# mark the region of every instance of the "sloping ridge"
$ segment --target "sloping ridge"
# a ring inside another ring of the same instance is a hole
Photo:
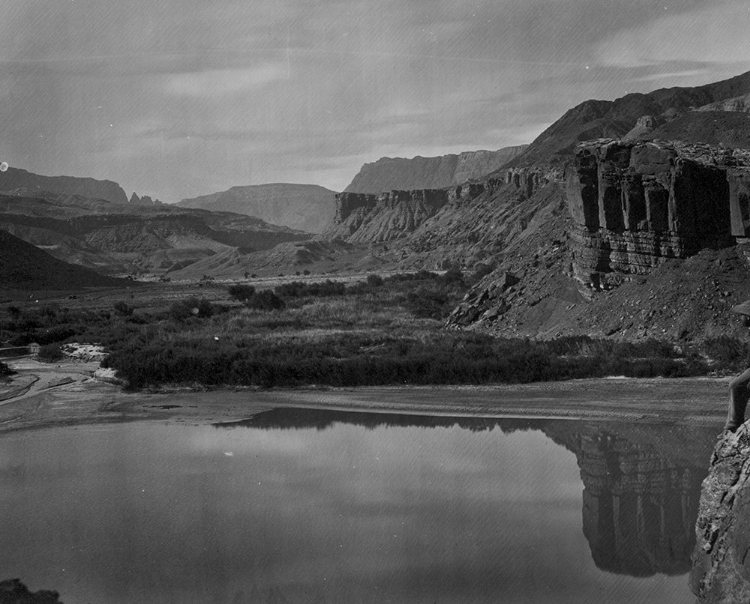
[[[614,101],[598,100],[588,100],[569,110],[534,140],[526,151],[509,162],[509,166],[525,166],[558,162],[571,156],[577,143],[586,140],[601,138],[621,138],[634,128],[639,118],[646,115],[661,116],[670,119],[692,110],[716,103],[737,98],[750,93],[750,71],[727,80],[696,87],[677,87],[660,89],[647,94],[637,93],[629,94]]]
[[[0,229],[0,283],[4,289],[32,289],[69,290],[84,287],[119,287],[134,285],[132,281],[104,276],[93,270],[64,262],[53,257],[42,250]]]
[[[335,192],[317,185],[277,183],[270,184],[243,186],[236,186],[222,192],[182,200],[175,205],[182,207],[231,212],[257,217],[271,224],[285,226],[293,229],[318,234],[332,221],[335,208],[334,196]]]

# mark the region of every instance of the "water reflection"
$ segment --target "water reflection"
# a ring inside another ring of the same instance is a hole
[[[584,534],[589,543],[592,557],[597,567],[606,571],[640,577],[658,574],[677,575],[689,572],[695,539],[694,530],[702,481],[706,474],[708,461],[715,437],[715,430],[660,424],[627,425],[615,423],[430,416],[347,412],[309,409],[276,409],[240,422],[217,424],[219,428],[252,428],[269,430],[308,429],[326,430],[337,424],[351,424],[373,429],[383,426],[433,428],[455,426],[476,432],[498,429],[505,433],[536,428],[575,454],[584,486],[582,508]]]
[[[265,413],[238,424],[211,427],[152,423],[56,429],[0,437],[0,567],[5,577],[19,577],[33,590],[55,588],[67,604],[202,604],[384,602],[415,603],[488,602],[563,604],[653,602],[680,604],[690,598],[686,578],[666,576],[687,564],[683,544],[698,495],[691,492],[709,455],[701,443],[702,431],[666,426],[636,427],[616,424],[348,413],[287,409]]]

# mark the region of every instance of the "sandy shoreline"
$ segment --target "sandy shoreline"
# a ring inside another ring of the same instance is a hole
[[[0,432],[34,429],[55,426],[142,420],[155,420],[194,423],[209,423],[240,420],[276,407],[289,406],[347,410],[458,416],[579,419],[608,421],[684,423],[721,428],[726,414],[728,378],[635,379],[623,378],[591,379],[518,385],[403,387],[371,387],[340,389],[257,390],[228,388],[207,391],[177,390],[154,393],[143,392],[127,393],[120,386],[94,378],[99,362],[70,362],[48,364],[25,358],[8,362],[17,372],[8,383],[0,383]]]

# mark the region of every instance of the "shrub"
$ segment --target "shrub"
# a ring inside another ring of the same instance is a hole
[[[113,305],[113,309],[121,316],[132,316],[134,309],[125,302],[123,301],[118,301]]]
[[[371,287],[379,287],[383,285],[384,281],[382,277],[376,274],[369,274],[367,277],[367,285]]]
[[[38,355],[37,354],[38,359],[47,362],[53,362],[59,360],[64,357],[61,348],[59,344],[49,344],[47,345],[41,346]]]
[[[276,287],[274,291],[278,296],[287,297],[297,297],[310,296],[319,297],[344,295],[346,292],[346,286],[342,283],[333,281],[329,279],[324,282],[309,283],[309,284],[297,281],[284,284]]]
[[[736,338],[724,336],[707,339],[703,344],[703,351],[709,358],[730,369],[735,368],[739,365],[744,364],[748,355],[748,347],[746,343]]]
[[[255,287],[250,285],[238,284],[237,285],[233,285],[228,288],[228,291],[230,298],[241,302],[245,302],[251,297],[255,294]]]
[[[169,314],[172,318],[178,321],[184,321],[193,316],[201,318],[205,318],[210,317],[213,313],[213,309],[209,301],[203,298],[200,299],[192,297],[181,301],[173,303],[170,307]]]
[[[6,363],[2,362],[0,362],[0,377],[3,377],[12,375],[15,373]]]
[[[271,311],[269,310],[279,310],[285,308],[285,303],[279,296],[269,290],[264,290],[256,293],[247,300],[245,304],[248,308]]]

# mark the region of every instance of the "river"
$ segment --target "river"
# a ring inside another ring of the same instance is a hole
[[[4,579],[19,578],[33,590],[55,589],[65,604],[198,604],[386,602],[403,603],[489,602],[558,604],[656,602],[667,604],[692,601],[687,579],[701,479],[705,476],[716,430],[665,423],[646,423],[434,417],[282,408],[260,413],[243,422],[195,426],[177,422],[141,422],[54,428],[5,434],[0,437],[0,568]]]

